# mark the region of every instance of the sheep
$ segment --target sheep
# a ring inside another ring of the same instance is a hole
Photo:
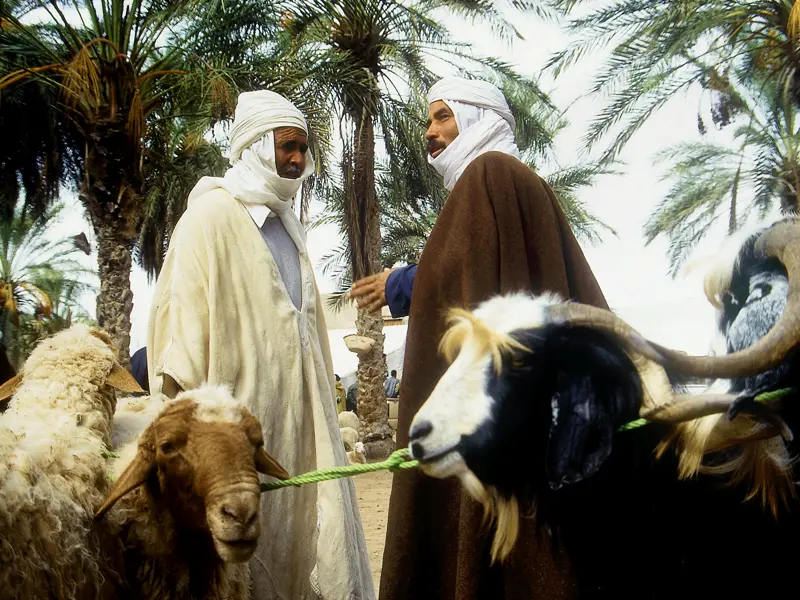
[[[205,599],[246,599],[249,593],[249,560],[254,553],[260,533],[260,494],[258,472],[285,480],[290,476],[265,450],[261,427],[256,418],[223,387],[206,386],[183,392],[170,402],[163,397],[133,399],[116,415],[124,430],[117,438],[121,445],[111,467],[115,482],[94,517],[101,520],[107,513],[121,523],[119,535],[123,544],[126,586],[136,598]],[[155,413],[156,417],[150,423],[147,416]],[[145,428],[136,435],[137,424]]]
[[[346,451],[350,451],[354,450],[356,444],[359,440],[359,436],[358,431],[353,429],[349,427],[340,427],[340,432]]]
[[[452,363],[413,420],[409,431],[411,454],[430,477],[457,477],[469,494],[482,503],[495,526],[490,559],[506,561],[515,545],[520,517],[530,511],[541,531],[563,545],[575,573],[579,595],[594,598],[673,598],[690,590],[692,597],[765,597],[794,585],[792,573],[800,557],[796,541],[800,528],[796,497],[780,495],[779,471],[762,468],[772,460],[793,479],[792,467],[784,456],[774,457],[763,447],[745,460],[746,451],[782,434],[788,444],[795,444],[786,424],[797,421],[791,397],[780,405],[780,416],[753,405],[753,394],[793,383],[792,350],[800,337],[798,300],[793,288],[800,280],[795,261],[800,245],[797,221],[776,224],[752,240],[750,254],[760,260],[776,257],[789,275],[786,308],[770,312],[772,321],[735,344],[736,328],[730,318],[726,330],[732,353],[723,357],[693,357],[650,343],[611,313],[564,302],[558,296],[511,294],[486,300],[473,311],[453,310],[453,325],[442,340],[442,350]],[[724,392],[682,397],[677,376],[732,377]],[[646,427],[618,433],[620,426],[643,415],[656,421]],[[699,455],[714,462],[687,474],[687,465]],[[751,489],[743,494],[737,484],[743,476],[750,477]],[[762,506],[742,503],[759,489]],[[744,273],[747,294],[751,295],[752,274]],[[777,515],[777,497],[790,509]],[[740,275],[732,272],[727,281],[733,289]],[[703,422],[715,435],[696,429]],[[753,418],[740,419],[742,408]]]
[[[7,597],[21,599],[114,598],[119,564],[114,561],[117,541],[111,532],[92,523],[92,513],[102,501],[108,486],[104,453],[110,440],[115,402],[115,390],[131,393],[140,390],[134,380],[120,365],[110,339],[104,332],[78,324],[43,341],[35,348],[19,373],[0,387],[0,401],[10,399],[8,409],[0,418],[0,588]]]
[[[365,448],[363,443],[359,441],[354,444],[354,449],[346,453],[348,460],[349,464],[366,464],[367,460],[366,459]]]
[[[21,599],[150,597],[167,598],[243,598],[247,596],[248,574],[246,562],[254,550],[259,529],[257,471],[287,479],[288,475],[264,450],[259,423],[223,389],[207,388],[182,393],[174,402],[162,396],[116,400],[114,389],[127,393],[142,393],[132,376],[120,367],[110,340],[105,332],[78,325],[39,344],[18,376],[0,387],[0,400],[14,396],[0,422],[0,579],[4,595]],[[118,458],[105,462],[109,440],[121,452]],[[117,479],[113,487],[108,478],[109,465]],[[236,481],[232,489],[224,481]]]
[[[357,415],[351,411],[344,411],[338,415],[338,423],[340,428],[348,427],[357,431],[359,431],[361,426],[359,419]]]

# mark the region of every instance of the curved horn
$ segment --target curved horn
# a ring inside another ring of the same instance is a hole
[[[558,304],[549,305],[546,310],[550,321],[557,324],[566,324],[589,327],[612,334],[624,345],[629,349],[649,359],[660,363],[664,359],[655,349],[655,345],[648,341],[632,327],[609,310],[578,303],[567,302]]]
[[[701,395],[677,395],[665,403],[640,411],[640,417],[649,421],[672,423],[677,423],[689,421],[707,416],[726,412],[740,396],[729,394],[703,394]]]
[[[800,222],[793,220],[776,223],[756,240],[756,253],[776,258],[786,267],[789,284],[787,303],[781,316],[766,335],[753,345],[741,351],[721,356],[694,356],[651,343],[652,349],[662,357],[653,359],[666,368],[685,375],[719,378],[738,378],[760,373],[779,365],[800,340]]]

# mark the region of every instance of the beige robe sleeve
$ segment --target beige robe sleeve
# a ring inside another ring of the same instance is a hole
[[[170,375],[183,390],[193,389],[208,381],[209,371],[211,312],[214,300],[210,292],[209,261],[209,245],[211,241],[205,226],[199,219],[188,213],[174,233],[169,255],[164,266],[170,270],[160,278],[156,297],[160,304],[162,318],[157,320],[158,331],[154,333],[164,342],[155,346],[165,348],[157,358],[154,370],[159,382],[164,373]]]

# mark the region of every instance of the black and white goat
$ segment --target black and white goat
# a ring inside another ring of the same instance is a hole
[[[776,410],[791,424],[796,421],[790,396],[766,408],[752,401],[754,394],[793,385],[798,374],[792,352],[800,336],[800,224],[793,220],[778,223],[747,241],[727,275],[714,274],[705,290],[724,307],[721,323],[731,354],[713,357],[694,357],[650,343],[608,311],[561,301],[558,297],[515,294],[489,299],[472,312],[456,310],[440,347],[452,363],[412,422],[409,448],[428,476],[457,477],[496,522],[491,557],[504,559],[514,546],[521,511],[533,510],[540,525],[560,531],[584,592],[606,592],[609,597],[673,597],[687,585],[710,592],[745,590],[717,581],[708,568],[736,563],[722,559],[726,552],[746,551],[751,543],[759,561],[772,570],[800,562],[800,550],[777,551],[777,539],[797,547],[798,525],[791,515],[775,530],[775,519],[741,500],[757,495],[777,515],[780,498],[796,510],[790,453],[791,434]],[[683,395],[666,374],[731,379],[728,389],[719,394]],[[655,424],[618,434],[620,426],[643,415]],[[717,484],[744,479],[751,485],[747,492]],[[672,582],[653,581],[660,568],[672,573]],[[602,551],[610,552],[613,538],[626,547],[608,557]],[[704,470],[708,477],[693,477]]]

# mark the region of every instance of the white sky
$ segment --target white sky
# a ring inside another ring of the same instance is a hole
[[[595,246],[583,244],[584,252],[612,308],[632,325],[655,341],[695,353],[706,353],[715,328],[713,311],[703,296],[700,278],[672,280],[668,275],[667,242],[661,238],[645,248],[642,232],[645,221],[669,188],[669,182],[659,181],[664,169],[653,166],[653,158],[660,150],[679,142],[701,139],[697,129],[697,111],[701,101],[699,90],[692,90],[687,95],[674,98],[634,137],[621,157],[626,164],[623,174],[598,178],[594,186],[580,193],[591,211],[618,231],[619,239],[606,234],[603,244]],[[512,50],[488,36],[486,28],[469,26],[446,19],[456,39],[471,40],[476,53],[500,56],[527,76],[539,72],[552,53],[564,47],[569,41],[558,25],[539,22],[534,18],[517,16],[513,20],[526,39],[515,42]],[[542,74],[542,87],[551,95],[557,107],[570,109],[565,114],[572,124],[556,139],[555,158],[562,167],[580,162],[580,139],[599,106],[596,99],[575,100],[589,88],[598,57],[590,57],[554,82],[549,74]],[[131,281],[134,297],[131,339],[131,352],[144,345],[149,310],[153,289],[140,269],[134,268]],[[334,226],[313,229],[309,234],[309,251],[314,262],[339,244],[339,237]],[[70,198],[64,221],[56,231],[72,235],[83,230],[94,243],[90,227],[84,220],[74,198]],[[706,253],[718,248],[724,234],[725,222],[712,229],[698,251]],[[333,291],[333,283],[317,269],[318,282],[322,293]],[[716,132],[710,125],[708,139],[729,140],[729,132]],[[94,298],[86,298],[85,306],[94,315]]]

